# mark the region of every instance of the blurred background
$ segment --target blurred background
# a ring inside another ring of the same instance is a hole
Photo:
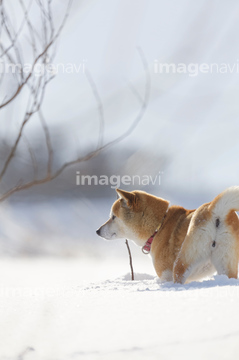
[[[168,2],[159,0],[101,0],[73,1],[68,10],[66,1],[2,1],[1,8],[2,23],[1,34],[1,65],[13,62],[32,63],[53,38],[54,42],[40,59],[41,63],[61,64],[60,69],[46,85],[38,107],[24,126],[21,137],[5,172],[1,177],[0,192],[4,199],[0,204],[0,256],[41,256],[95,258],[105,259],[121,255],[127,257],[127,252],[123,240],[107,242],[97,236],[94,231],[108,219],[111,205],[117,196],[112,185],[76,185],[76,172],[82,175],[111,176],[138,175],[142,180],[145,175],[154,178],[160,173],[160,181],[148,184],[138,183],[118,186],[126,190],[140,189],[170,200],[171,204],[178,204],[188,208],[195,208],[201,204],[210,201],[227,187],[238,184],[239,178],[238,154],[239,114],[239,53],[238,47],[239,17],[239,5],[237,1],[205,1],[173,0]],[[0,108],[0,167],[2,171],[18,137],[22,125],[29,113],[29,101],[34,105],[34,89],[38,89],[41,76],[34,74],[27,84],[9,104]],[[91,158],[66,167],[55,179],[12,194],[5,199],[3,195],[13,188],[30,181],[44,178],[48,170],[49,158],[48,133],[52,149],[52,172],[57,171],[63,164],[96,151]],[[182,64],[217,64],[221,71],[201,72],[194,76],[186,72],[155,72],[155,63]],[[5,74],[1,71],[0,98],[2,104],[14,94],[24,80],[21,74]],[[133,247],[134,257],[142,257],[139,249]],[[68,15],[58,35],[54,37],[64,20],[66,13]],[[116,139],[120,139],[109,146],[103,147]],[[44,130],[43,116],[48,131]]]

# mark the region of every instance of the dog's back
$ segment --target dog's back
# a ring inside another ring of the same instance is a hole
[[[239,220],[235,211],[239,210],[239,187],[235,186],[227,189],[219,195],[210,203],[201,206],[194,212],[190,222],[187,234],[175,263],[174,268],[174,281],[183,283],[190,280],[208,265],[212,271],[217,271],[218,274],[224,274],[230,277],[237,278],[238,274],[239,248]]]

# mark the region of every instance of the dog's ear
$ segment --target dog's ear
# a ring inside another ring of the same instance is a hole
[[[120,189],[116,189],[116,191],[119,197],[123,199],[124,199],[125,202],[128,207],[131,207],[134,203],[135,205],[136,198],[135,194],[131,192],[125,191]]]

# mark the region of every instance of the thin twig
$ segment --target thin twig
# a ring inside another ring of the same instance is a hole
[[[26,19],[26,17],[28,14],[28,13],[30,10],[33,0],[31,0],[30,5],[29,3],[28,9],[26,9],[25,15],[22,21],[18,30],[17,31],[11,44],[0,54],[0,58],[4,56],[5,54],[9,52],[16,42],[22,31],[23,30]],[[2,20],[2,24],[0,25],[3,25],[3,17]],[[1,1],[0,4],[1,6]]]
[[[22,136],[22,138],[26,145],[29,153],[30,155],[31,160],[33,168],[34,178],[35,181],[37,179],[38,171],[38,167],[37,162],[34,151],[33,150],[28,139],[24,133]]]
[[[127,238],[125,241],[125,245],[126,244],[129,256],[129,259],[131,271],[131,279],[133,282],[134,278],[134,271],[133,269],[132,258],[130,249]]]
[[[38,112],[42,103],[46,84],[46,81],[42,87],[42,91],[41,95],[40,100],[37,99],[39,90],[40,87],[41,89],[41,84],[42,78],[39,78],[38,86],[37,87],[34,91],[34,101],[32,105],[31,110],[26,112],[25,116],[20,128],[16,139],[14,144],[4,165],[0,174],[0,183],[2,179],[8,168],[8,167],[14,156],[17,148],[22,136],[25,125],[29,122],[30,118],[37,112]]]
[[[104,111],[102,102],[99,94],[95,83],[88,69],[86,69],[85,72],[85,74],[90,85],[95,98],[98,104],[99,119],[100,123],[99,130],[99,138],[97,148],[101,147],[103,145],[104,131]]]
[[[138,47],[138,52],[140,56],[145,72],[146,77],[145,88],[145,92],[143,100],[141,104],[141,107],[138,114],[130,126],[127,131],[126,131],[121,135],[104,146],[101,148],[104,149],[112,145],[114,145],[120,142],[131,134],[137,126],[143,117],[148,105],[150,95],[151,83],[150,73],[146,59],[142,49]]]
[[[39,115],[39,116],[42,126],[45,136],[46,145],[48,153],[48,157],[47,170],[48,177],[52,176],[51,175],[53,159],[53,151],[50,134],[46,121],[41,110],[40,109],[38,113]]]

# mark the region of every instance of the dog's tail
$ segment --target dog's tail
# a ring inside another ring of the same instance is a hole
[[[229,188],[228,188],[216,197],[212,202],[210,206],[212,210],[213,213],[217,216],[222,219],[225,219],[229,212],[234,211],[239,211],[239,186],[233,186]]]
[[[235,186],[227,189],[216,197],[211,203],[205,204],[200,207],[194,212],[189,226],[188,231],[174,265],[174,281],[182,283],[189,281],[196,275],[198,277],[197,269],[200,269],[200,274],[204,274],[202,269],[208,270],[207,266],[200,268],[199,264],[206,264],[211,263],[219,274],[225,274],[229,277],[237,278],[238,272],[239,249],[238,246],[238,233],[237,235],[238,223],[235,212],[229,219],[232,212],[239,211],[239,186]],[[234,224],[231,229],[227,226]]]

